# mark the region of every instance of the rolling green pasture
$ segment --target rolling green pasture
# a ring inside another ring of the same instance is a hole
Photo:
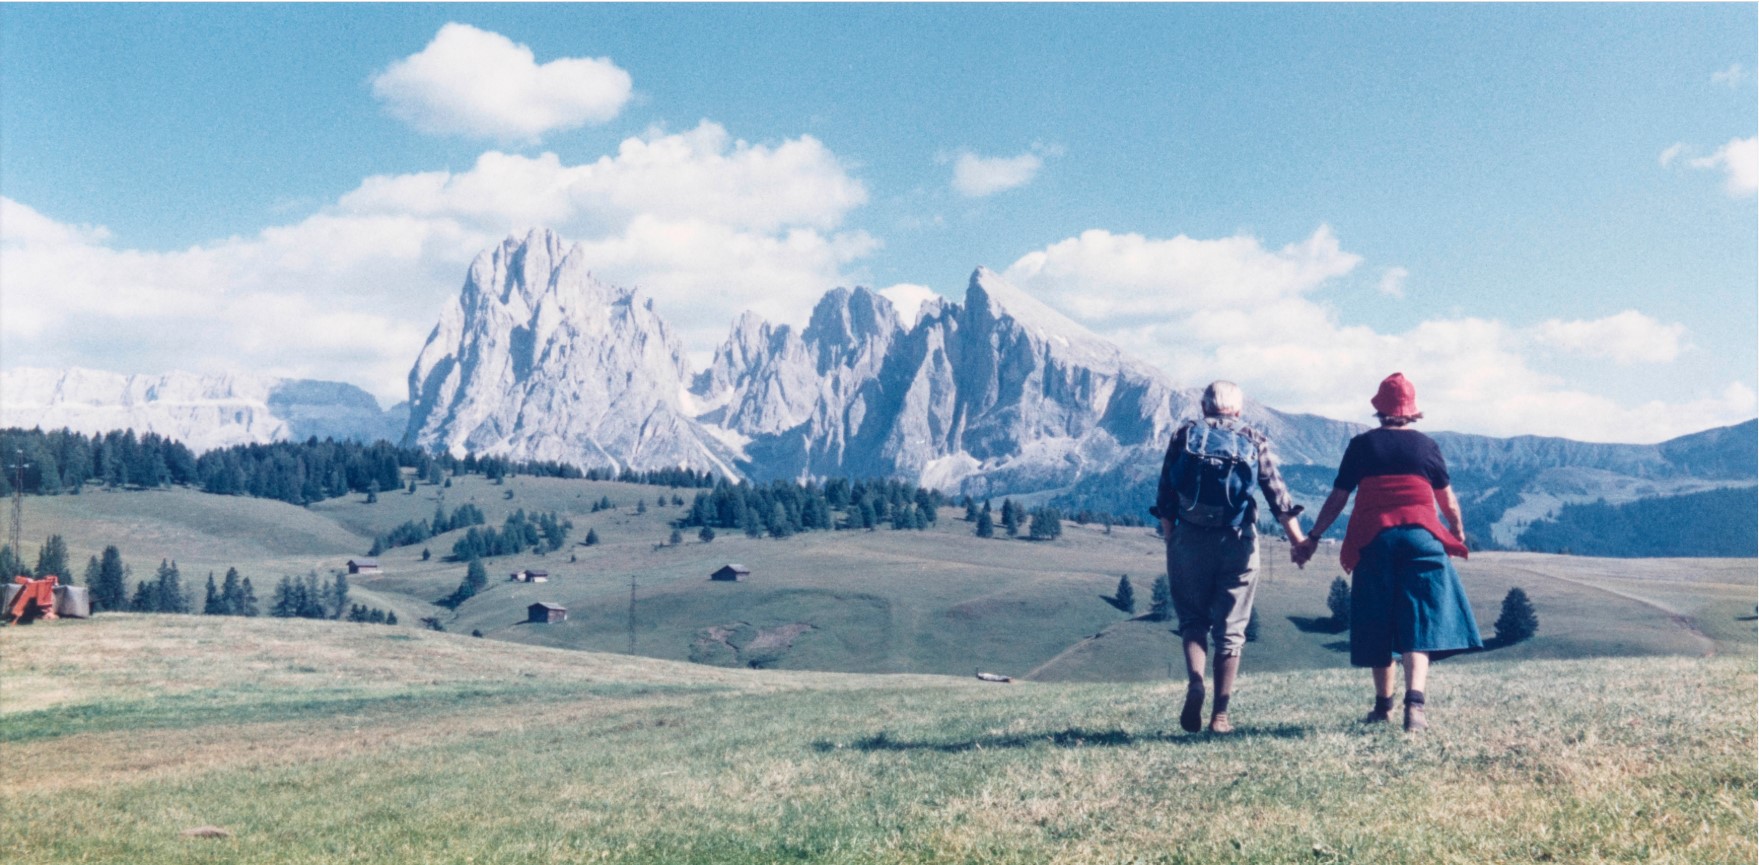
[[[174,863],[955,863],[1345,863],[1749,863],[1755,860],[1755,671],[1751,656],[1483,660],[1439,670],[1431,689],[1431,731],[1418,735],[1355,724],[1369,697],[1363,674],[1342,668],[1258,673],[1245,680],[1235,702],[1235,735],[1181,734],[1176,725],[1179,685],[1165,682],[984,684],[970,678],[731,669],[340,622],[106,614],[0,630],[0,810],[0,860],[21,865],[79,862]]]
[[[264,604],[280,576],[340,572],[348,558],[365,556],[376,534],[464,503],[476,504],[495,528],[515,509],[562,512],[575,523],[569,545],[557,552],[487,559],[490,588],[452,612],[432,606],[463,579],[464,563],[444,561],[460,532],[381,554],[385,574],[352,579],[354,601],[395,611],[406,625],[436,615],[454,632],[540,646],[625,653],[630,637],[630,580],[635,579],[634,630],[636,653],[653,658],[786,669],[967,675],[978,669],[1044,681],[1164,681],[1179,650],[1169,624],[1145,619],[1154,578],[1165,568],[1161,542],[1147,529],[1067,525],[1062,538],[1049,542],[975,538],[957,508],[944,509],[936,526],[926,531],[816,532],[779,540],[723,531],[709,544],[687,530],[679,546],[664,543],[683,509],[669,503],[674,493],[688,503],[695,490],[518,476],[498,486],[478,477],[460,477],[450,489],[420,483],[414,495],[393,489],[369,505],[358,494],[299,508],[275,502],[186,491],[102,492],[28,499],[24,535],[33,540],[57,531],[69,542],[76,571],[106,544],[118,544],[137,577],[150,577],[160,558],[176,559],[197,602],[206,574],[235,567],[252,579]],[[1602,559],[1491,552],[1458,564],[1486,638],[1492,635],[1502,596],[1512,587],[1523,587],[1539,610],[1540,632],[1532,641],[1447,662],[1446,670],[1499,661],[1637,656],[1755,656],[1756,565],[1752,559]],[[1327,587],[1340,572],[1331,546],[1303,571],[1291,567],[1281,539],[1264,538],[1259,596],[1260,639],[1247,649],[1247,674],[1347,666],[1346,635],[1325,627]],[[526,607],[541,600],[569,607],[567,623],[526,625]],[[1126,573],[1135,587],[1139,615],[1124,614],[1103,601]],[[714,583],[707,574],[732,561],[753,569],[746,583]],[[508,583],[507,574],[523,568],[547,569],[550,583]],[[578,545],[591,528],[603,541],[592,548]],[[607,496],[617,507],[592,514],[592,504]]]

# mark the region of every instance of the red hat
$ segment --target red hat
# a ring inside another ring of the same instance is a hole
[[[1371,404],[1379,414],[1391,417],[1411,417],[1419,414],[1416,401],[1416,394],[1414,385],[1400,373],[1395,372],[1381,382],[1377,394],[1371,399]]]

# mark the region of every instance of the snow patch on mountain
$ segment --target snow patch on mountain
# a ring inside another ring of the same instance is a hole
[[[245,374],[208,375],[177,371],[160,374],[126,374],[80,368],[50,369],[21,367],[0,372],[0,426],[50,430],[67,429],[86,435],[133,429],[137,434],[154,434],[178,441],[199,453],[224,447],[317,437],[371,441],[400,438],[405,417],[402,405],[385,412],[367,392],[349,384]]]

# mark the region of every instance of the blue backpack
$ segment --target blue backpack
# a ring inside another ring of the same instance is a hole
[[[1237,527],[1243,524],[1251,503],[1252,490],[1257,481],[1258,448],[1238,421],[1228,420],[1214,426],[1202,421],[1192,423],[1187,429],[1185,450],[1177,456],[1171,469],[1172,486],[1177,495],[1177,521],[1205,527]]]

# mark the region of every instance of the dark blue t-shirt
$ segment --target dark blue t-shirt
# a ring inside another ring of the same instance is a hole
[[[1353,492],[1364,477],[1391,475],[1416,475],[1426,478],[1434,489],[1442,489],[1450,485],[1448,469],[1437,444],[1428,436],[1415,430],[1380,427],[1354,437],[1347,447],[1334,482],[1334,488]]]

